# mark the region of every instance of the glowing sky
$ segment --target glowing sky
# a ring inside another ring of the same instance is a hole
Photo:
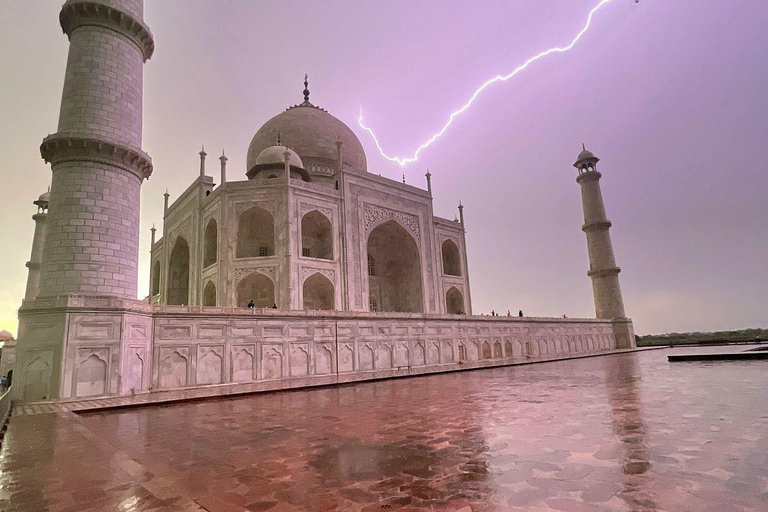
[[[366,147],[369,171],[423,186],[426,166],[432,173],[436,215],[452,218],[459,200],[465,205],[472,296],[475,312],[523,310],[530,315],[593,316],[576,171],[571,166],[583,142],[601,158],[602,183],[627,309],[639,333],[768,326],[768,143],[768,34],[764,28],[768,5],[764,0],[644,0],[636,6],[617,0],[601,11],[592,28],[571,52],[542,60],[511,81],[490,87],[417,162],[403,168],[380,157],[370,138],[356,123],[360,105],[385,148],[398,155],[411,155],[484,80],[509,71],[543,49],[570,42],[597,0],[489,0],[482,2],[245,1],[147,0],[145,18],[155,36],[157,51],[145,67],[144,149],[153,157],[156,172],[143,186],[140,290],[143,298],[148,288],[149,227],[162,219],[162,192],[169,187],[173,199],[197,176],[200,144],[212,155],[226,148],[231,179],[244,178],[245,154],[251,137],[266,120],[300,100],[304,71],[310,74],[311,100],[349,124]],[[16,330],[16,311],[23,297],[33,229],[34,199],[49,185],[50,171],[38,154],[41,139],[56,128],[68,44],[57,23],[61,0],[0,0],[0,161],[4,183],[0,261],[0,329]]]

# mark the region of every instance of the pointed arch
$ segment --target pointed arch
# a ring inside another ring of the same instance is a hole
[[[151,295],[154,296],[160,294],[160,269],[161,269],[159,260],[154,262],[152,269],[152,278]]]
[[[395,221],[391,220],[379,225],[372,230],[368,238],[367,251],[369,266],[369,281],[370,303],[376,303],[379,312],[423,312],[422,274],[419,248],[411,234]],[[373,269],[370,268],[372,261]]]
[[[204,268],[212,265],[217,262],[218,241],[217,238],[218,236],[217,223],[215,219],[211,218],[206,226],[204,234],[204,251],[203,264]]]
[[[273,281],[267,276],[259,272],[254,271],[243,279],[237,284],[236,295],[236,302],[238,307],[247,307],[249,302],[253,299],[256,308],[271,308],[275,302],[275,293]]]
[[[455,287],[451,287],[446,294],[446,310],[448,314],[465,314],[464,301],[462,293]]]
[[[176,240],[170,257],[167,302],[170,305],[189,305],[189,276],[190,254],[188,242],[183,237],[179,236]]]
[[[327,277],[318,272],[308,277],[303,284],[303,304],[305,310],[335,310],[335,302],[334,285]]]
[[[442,252],[443,274],[453,276],[462,276],[461,267],[461,261],[459,249],[453,240],[448,239],[443,242],[441,252]]]
[[[305,257],[333,260],[333,230],[331,221],[324,215],[317,210],[312,210],[304,215],[301,222],[302,242],[302,255]]]
[[[203,306],[217,306],[217,292],[216,287],[213,281],[208,281],[204,289],[203,298]]]
[[[238,258],[260,257],[273,256],[275,245],[274,219],[271,213],[264,209],[258,206],[254,206],[242,213],[238,219],[238,226],[236,256]]]

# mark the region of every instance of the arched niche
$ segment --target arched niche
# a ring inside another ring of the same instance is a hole
[[[238,282],[236,293],[236,301],[238,307],[247,307],[249,302],[253,300],[256,308],[271,308],[275,302],[275,291],[273,281],[265,275],[259,272],[253,272]]]
[[[154,296],[160,294],[160,272],[161,268],[160,265],[160,261],[155,261],[152,267],[152,278],[151,295]]]
[[[335,310],[335,304],[334,285],[328,278],[319,273],[315,273],[307,278],[303,284],[303,301],[305,310]]]
[[[170,256],[168,285],[167,302],[170,305],[189,305],[189,275],[190,253],[188,243],[183,237],[179,236],[176,240]]]
[[[203,264],[204,268],[212,265],[217,262],[217,252],[218,248],[217,237],[218,233],[216,220],[212,218],[209,221],[205,229],[204,236],[204,251]]]
[[[107,370],[107,362],[95,354],[91,354],[79,364],[76,370],[75,396],[79,397],[96,396],[106,394]]]
[[[203,298],[203,306],[217,306],[217,294],[216,287],[213,281],[208,281],[204,289]]]
[[[302,242],[302,256],[308,257],[331,260],[333,259],[333,232],[332,225],[329,219],[317,210],[313,210],[304,215],[301,222]]]
[[[465,314],[464,301],[462,293],[455,287],[451,287],[446,294],[446,310],[448,314]]]
[[[368,261],[373,263],[373,268],[369,268],[369,287],[371,303],[375,301],[380,312],[413,312],[420,313],[424,312],[420,255],[418,247],[412,236],[395,221],[391,219],[372,230],[368,238],[367,251]]]
[[[442,251],[443,272],[445,275],[458,276],[462,276],[461,267],[461,260],[459,250],[456,244],[451,240],[445,240],[442,245],[441,253]]]
[[[254,206],[241,214],[238,220],[238,224],[236,257],[241,258],[273,256],[275,246],[274,219],[271,213],[260,207]]]

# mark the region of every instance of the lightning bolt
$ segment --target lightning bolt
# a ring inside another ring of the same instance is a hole
[[[524,70],[531,64],[554,53],[564,53],[572,49],[589,30],[594,16],[600,9],[615,0],[601,0],[589,13],[585,25],[567,46],[550,48],[530,58],[506,75],[498,75],[484,82],[459,109],[451,113],[447,121],[441,129],[418,147],[411,157],[397,157],[388,155],[383,149],[372,128],[365,125],[363,121],[363,110],[361,105],[358,121],[358,125],[364,130],[370,134],[379,152],[385,159],[398,163],[401,167],[416,161],[422,151],[431,145],[446,132],[453,122],[455,118],[466,111],[483,91],[494,83],[508,81]]]

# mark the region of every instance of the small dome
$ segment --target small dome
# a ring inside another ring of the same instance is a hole
[[[4,330],[0,331],[0,342],[10,341],[14,339],[12,334],[8,331],[7,330]]]
[[[579,161],[587,159],[592,159],[596,158],[594,154],[590,151],[585,149],[583,149],[578,156],[577,161]]]
[[[51,192],[47,191],[45,193],[41,194],[37,200],[33,201],[33,203],[37,206],[42,209],[47,210],[49,204],[50,198],[50,193]]]
[[[260,152],[255,161],[251,167],[258,165],[274,165],[272,164],[285,165],[284,154],[286,151],[289,153],[288,158],[289,165],[293,167],[304,168],[303,162],[297,153],[291,149],[281,145],[274,145],[266,148]]]

